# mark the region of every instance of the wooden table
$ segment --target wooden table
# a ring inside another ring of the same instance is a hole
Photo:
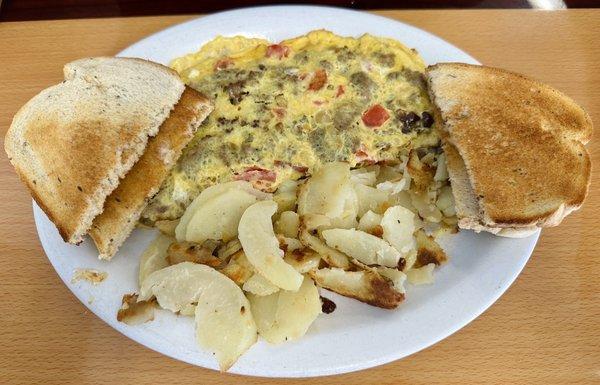
[[[560,227],[544,231],[530,261],[521,275],[504,296],[478,319],[446,340],[408,358],[369,370],[323,379],[289,380],[285,383],[344,384],[492,384],[576,384],[600,383],[600,238],[597,233],[600,219],[600,177],[596,167],[589,197],[584,208],[567,219]],[[280,381],[222,374],[188,365],[160,355],[122,336],[88,311],[63,285],[46,258],[37,237],[31,211],[31,200],[3,155],[0,164],[0,254],[0,323],[2,336],[0,346],[0,383],[30,384],[39,383],[114,383],[145,384],[170,383],[221,384],[276,383]],[[419,26],[459,46],[485,64],[499,66],[533,76],[566,92],[587,109],[596,123],[600,122],[600,11],[572,10],[555,12],[501,11],[386,11],[381,14]],[[0,23],[0,126],[4,134],[16,110],[38,91],[62,79],[62,64],[83,56],[112,55],[140,38],[191,17],[151,17],[147,18],[10,23]],[[588,146],[593,158],[600,159],[600,141],[595,140]]]

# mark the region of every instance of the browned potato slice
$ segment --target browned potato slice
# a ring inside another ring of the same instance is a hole
[[[396,267],[401,256],[401,253],[384,240],[376,236],[359,230],[351,229],[329,229],[323,231],[321,235],[328,246],[337,250],[368,265],[381,265],[391,267]]]
[[[209,240],[201,244],[183,241],[184,242],[172,242],[167,251],[166,259],[169,265],[174,265],[183,262],[190,262],[207,265],[216,268],[223,265],[223,261],[212,254],[218,244],[218,243]]]
[[[230,259],[228,264],[223,268],[218,270],[239,285],[243,285],[254,273],[254,269],[250,263],[247,259],[245,254],[243,250],[239,250],[239,251],[232,255]]]
[[[316,235],[319,225],[329,225],[330,221],[325,217],[321,216],[308,215],[300,217],[299,237],[301,242],[306,246],[318,253],[327,264],[333,267],[337,267],[347,269],[351,266],[348,257],[344,254],[328,246]]]
[[[349,258],[344,254],[328,246],[316,236],[312,235],[308,230],[302,230],[300,234],[300,239],[302,243],[316,252],[321,255],[322,259],[330,266],[337,267],[344,269],[348,269],[350,266]]]
[[[429,236],[422,230],[415,231],[415,236],[417,244],[417,259],[413,267],[418,268],[432,263],[436,265],[440,265],[448,260],[448,256],[434,239],[433,237]]]
[[[117,320],[131,326],[140,324],[154,320],[154,311],[156,307],[156,301],[154,300],[143,301],[137,302],[138,296],[137,294],[125,294],[122,299],[122,305],[117,314]]]
[[[420,161],[416,150],[410,150],[408,162],[406,168],[413,180],[416,188],[418,191],[422,192],[426,191],[433,181],[435,170],[431,167],[424,163]]]
[[[298,234],[299,222],[299,218],[298,214],[292,211],[283,211],[280,215],[277,221],[275,222],[274,229],[277,234],[281,234],[286,237],[293,238],[297,238]]]
[[[303,248],[286,252],[284,259],[287,263],[293,266],[299,273],[303,274],[318,268],[321,260],[321,256],[317,253],[309,248]]]
[[[309,274],[319,286],[345,296],[350,297],[374,306],[389,309],[395,309],[404,299],[404,294],[396,290],[392,281],[382,276],[375,271],[371,270],[347,271],[337,268],[326,268],[309,272]]]

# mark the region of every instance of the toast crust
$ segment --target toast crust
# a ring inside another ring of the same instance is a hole
[[[532,228],[558,225],[564,217],[581,206],[589,190],[591,167],[590,157],[584,145],[591,139],[592,123],[588,114],[571,99],[551,87],[506,70],[458,63],[444,63],[428,67],[430,95],[439,110],[444,126],[443,138],[446,144],[452,146],[463,161],[464,172],[456,162],[448,161],[451,180],[461,173],[468,175],[470,187],[478,205],[477,216],[472,212],[458,212],[461,227],[482,230]],[[457,201],[463,201],[467,198],[455,195]]]
[[[5,150],[17,173],[29,189],[34,199],[54,223],[65,241],[71,243],[79,243],[89,228],[94,217],[100,213],[105,199],[143,152],[149,137],[156,134],[160,125],[167,117],[184,90],[184,85],[175,72],[165,67],[139,59],[101,57],[84,59],[66,64],[64,68],[65,80],[61,83],[48,88],[36,95],[17,112],[5,137]]]
[[[111,259],[134,228],[149,199],[156,194],[164,180],[180,156],[183,149],[193,137],[197,129],[212,110],[212,104],[202,95],[187,86],[180,99],[167,119],[161,126],[157,135],[149,140],[145,152],[121,181],[119,185],[105,201],[103,212],[95,218],[89,233],[96,245],[101,259]]]

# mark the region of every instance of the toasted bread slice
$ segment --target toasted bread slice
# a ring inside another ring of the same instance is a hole
[[[116,187],[119,181],[140,157],[150,136],[154,136],[179,99],[185,87],[176,72],[158,64],[139,59],[99,57],[74,61],[64,67],[64,81],[41,92],[24,105],[15,116],[5,138],[5,149],[18,174],[30,190],[33,198],[55,224],[64,240],[71,243],[79,243],[94,219],[102,210],[105,199]]]
[[[590,140],[592,132],[591,118],[574,101],[555,89],[517,74],[494,68],[455,63],[444,63],[428,67],[427,73],[430,95],[438,109],[438,118],[443,121],[442,134],[460,227],[510,236],[524,236],[541,227],[558,225],[564,217],[581,206],[587,194],[590,181],[591,161],[584,145]]]
[[[180,156],[183,149],[193,137],[196,130],[212,110],[212,105],[204,96],[187,86],[179,102],[160,128],[158,134],[149,140],[145,152],[121,181],[119,185],[106,200],[103,212],[95,218],[89,232],[97,247],[101,259],[110,259],[129,235],[135,226],[148,201],[159,189],[163,181]]]

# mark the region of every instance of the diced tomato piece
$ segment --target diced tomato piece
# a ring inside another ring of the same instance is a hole
[[[389,118],[390,116],[386,109],[379,104],[373,106],[362,115],[362,120],[366,126],[371,127],[379,127],[385,123]]]
[[[317,106],[321,106],[322,105],[327,104],[327,101],[318,100],[314,100],[316,101],[313,101],[313,104]]]
[[[243,180],[251,182],[255,181],[259,181],[259,180],[272,182],[276,180],[277,175],[275,171],[269,170],[254,166],[255,167],[248,167],[245,171],[240,174],[236,174],[234,177],[235,180]]]
[[[218,70],[223,70],[233,65],[233,61],[229,58],[226,57],[218,60],[215,65],[215,69]]]
[[[284,57],[288,57],[288,56],[290,52],[290,48],[286,46],[278,44],[274,44],[267,47],[266,57],[274,57],[278,59],[282,59]]]
[[[336,98],[339,97],[345,93],[345,87],[343,85],[339,85],[336,93]]]
[[[321,89],[326,84],[327,80],[327,75],[324,69],[319,69],[314,72],[314,73],[313,77],[310,82],[308,88],[308,90],[312,91],[316,91]]]

